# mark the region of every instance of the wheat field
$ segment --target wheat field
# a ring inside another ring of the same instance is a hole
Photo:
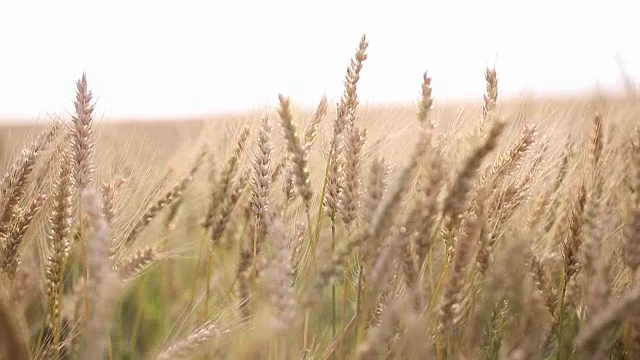
[[[155,123],[109,123],[96,120],[90,83],[85,76],[78,80],[71,116],[50,119],[45,125],[4,126],[0,132],[3,173],[0,190],[0,359],[285,359],[640,359],[640,102],[636,96],[596,94],[579,98],[499,99],[499,72],[486,69],[486,94],[475,103],[439,103],[436,73],[415,80],[420,95],[413,106],[363,106],[358,99],[358,82],[367,58],[367,39],[363,36],[344,74],[344,95],[334,106],[322,97],[315,109],[298,108],[285,94],[278,95],[279,107],[212,119]]]

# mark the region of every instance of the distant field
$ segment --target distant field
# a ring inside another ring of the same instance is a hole
[[[165,162],[176,154],[175,150],[205,136],[213,140],[227,138],[240,130],[242,126],[255,122],[264,112],[277,119],[276,109],[263,109],[265,111],[225,116],[213,116],[200,119],[193,118],[156,121],[149,119],[134,121],[119,119],[114,123],[110,123],[108,116],[95,124],[96,132],[100,140],[97,144],[98,152],[116,150],[124,156],[136,156],[140,153],[148,154],[154,161]],[[589,122],[591,112],[601,101],[610,115],[611,124],[625,124],[634,123],[639,107],[638,101],[621,95],[598,97],[594,94],[582,97],[550,98],[514,98],[500,101],[501,116],[510,122],[519,122],[525,119],[541,124],[543,129],[549,130],[554,136],[565,135],[577,130],[582,131]],[[402,155],[407,136],[415,131],[416,111],[415,104],[361,107],[363,113],[361,121],[372,135],[370,142],[385,142],[378,147],[384,154],[393,158]],[[482,98],[477,101],[439,103],[436,96],[432,117],[438,128],[460,136],[477,123],[482,110]],[[26,140],[40,130],[47,119],[38,118],[39,125],[23,125],[13,119],[0,119],[0,151],[5,151],[4,164],[8,157],[23,146]],[[297,121],[304,123],[311,114],[313,109],[304,109]],[[325,137],[330,135],[331,122],[326,120],[323,124],[324,131],[318,136]],[[335,109],[331,109],[328,118],[335,116]],[[29,123],[30,119],[24,119],[22,123]]]

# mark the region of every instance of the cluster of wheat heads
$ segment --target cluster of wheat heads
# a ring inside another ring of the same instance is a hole
[[[277,113],[268,113],[237,133],[230,146],[219,146],[204,136],[204,147],[198,147],[187,168],[170,187],[164,177],[138,204],[130,199],[143,191],[120,176],[99,178],[101,164],[96,160],[92,97],[85,77],[78,81],[74,115],[70,122],[54,122],[16,157],[0,183],[0,340],[3,359],[352,359],[571,359],[636,358],[640,353],[640,286],[635,278],[640,262],[640,129],[634,126],[640,114],[597,106],[584,114],[586,126],[562,126],[520,113],[508,118],[500,114],[497,77],[495,70],[487,69],[484,105],[470,131],[456,139],[459,128],[440,123],[433,109],[431,80],[425,73],[411,138],[403,139],[405,154],[393,164],[381,154],[385,137],[374,141],[358,102],[357,87],[369,46],[364,36],[346,72],[344,92],[333,114],[325,97],[304,124],[287,97],[280,95]],[[329,113],[334,117],[323,148],[319,143]]]

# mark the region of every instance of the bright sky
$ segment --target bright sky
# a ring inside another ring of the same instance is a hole
[[[199,115],[276,104],[278,93],[284,93],[300,104],[314,104],[326,93],[332,102],[338,101],[346,68],[362,34],[366,32],[370,45],[359,91],[363,102],[410,101],[417,99],[422,74],[426,69],[433,78],[434,96],[443,99],[483,96],[485,65],[497,65],[502,95],[517,94],[529,88],[539,94],[550,91],[561,93],[593,88],[597,82],[606,87],[622,86],[615,56],[620,53],[630,74],[640,81],[640,25],[634,0],[586,1],[562,0],[402,1],[349,0],[193,1],[122,1],[7,1],[0,2],[0,118],[33,117],[72,110],[75,81],[86,70],[89,84],[96,98],[99,117],[165,117]]]

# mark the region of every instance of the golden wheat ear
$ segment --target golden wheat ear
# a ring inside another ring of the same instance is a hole
[[[14,162],[9,170],[4,176],[0,185],[0,239],[8,239],[12,230],[14,220],[20,213],[18,206],[24,199],[28,189],[32,182],[31,178],[37,162],[43,152],[57,134],[60,126],[56,123],[40,134],[28,147],[23,150]]]
[[[251,186],[251,208],[255,222],[253,240],[251,245],[254,259],[256,261],[260,249],[265,239],[269,226],[268,212],[270,205],[269,193],[271,184],[270,164],[272,148],[270,144],[271,128],[268,117],[263,117],[260,122],[255,154],[252,163],[253,172]]]
[[[28,148],[24,149],[8,171],[0,184],[0,270],[11,278],[13,278],[18,268],[21,256],[20,250],[25,234],[30,227],[34,218],[43,206],[48,196],[44,193],[38,193],[34,199],[29,199],[30,205],[25,208],[19,205],[27,200],[28,191],[30,187],[40,188],[41,182],[34,170],[37,162],[43,153],[59,133],[60,127],[59,122],[54,122],[33,141]]]
[[[345,83],[343,93],[339,103],[338,102],[336,116],[333,121],[333,133],[328,152],[326,175],[326,190],[323,200],[324,212],[334,223],[339,209],[341,186],[343,178],[343,159],[340,153],[344,145],[345,138],[345,132],[348,128],[352,128],[355,123],[357,108],[359,103],[357,95],[357,85],[360,79],[360,73],[363,67],[364,62],[368,57],[367,53],[368,43],[365,35],[363,35],[355,54],[351,60],[345,76]],[[352,143],[357,149],[360,144],[361,136],[365,133],[358,131],[352,133]],[[346,215],[347,221],[351,218],[352,212]]]
[[[92,102],[93,97],[91,92],[88,87],[87,78],[84,72],[76,84],[76,98],[74,102],[75,112],[72,118],[73,125],[72,130],[72,136],[74,168],[74,178],[76,187],[80,190],[85,189],[92,182],[95,169],[93,157],[94,148],[93,135],[93,116],[94,106]]]
[[[67,265],[69,257],[71,225],[73,220],[72,193],[73,180],[72,165],[68,153],[68,148],[62,148],[63,155],[59,161],[59,166],[52,195],[53,205],[50,210],[47,229],[46,261],[45,266],[46,274],[47,312],[49,325],[53,332],[52,340],[49,348],[44,351],[49,356],[57,356],[62,350],[61,345],[63,324],[62,319],[63,291],[65,274],[68,272]]]
[[[233,181],[238,171],[240,157],[245,147],[248,138],[250,134],[250,128],[245,126],[240,133],[236,141],[236,145],[229,154],[223,169],[219,174],[217,180],[211,179],[212,185],[210,199],[206,214],[202,221],[202,225],[206,230],[210,230],[219,217],[219,212],[221,204],[225,204],[225,198],[233,194]]]
[[[476,148],[472,154],[467,157],[461,169],[456,176],[454,181],[444,199],[442,219],[444,219],[443,228],[443,237],[447,246],[449,251],[452,252],[454,247],[453,243],[456,233],[459,229],[462,222],[462,215],[468,202],[469,195],[477,172],[486,156],[497,146],[498,139],[507,124],[502,121],[497,121],[493,123],[488,135],[482,144]]]
[[[215,321],[209,321],[195,330],[184,339],[177,342],[162,351],[156,358],[158,360],[189,359],[207,342],[227,336],[232,333],[232,329],[226,327]]]
[[[169,190],[159,199],[148,207],[146,211],[123,240],[123,244],[130,247],[133,243],[162,210],[173,203],[177,202],[183,195],[188,186],[193,180],[195,175],[203,163],[207,152],[204,150],[197,155],[196,159],[186,175],[185,175]]]
[[[312,196],[313,196],[311,189],[309,178],[309,172],[307,160],[296,128],[294,124],[290,106],[290,99],[282,95],[279,95],[279,108],[278,112],[281,120],[281,124],[286,142],[294,175],[296,188],[307,209],[309,209]]]

